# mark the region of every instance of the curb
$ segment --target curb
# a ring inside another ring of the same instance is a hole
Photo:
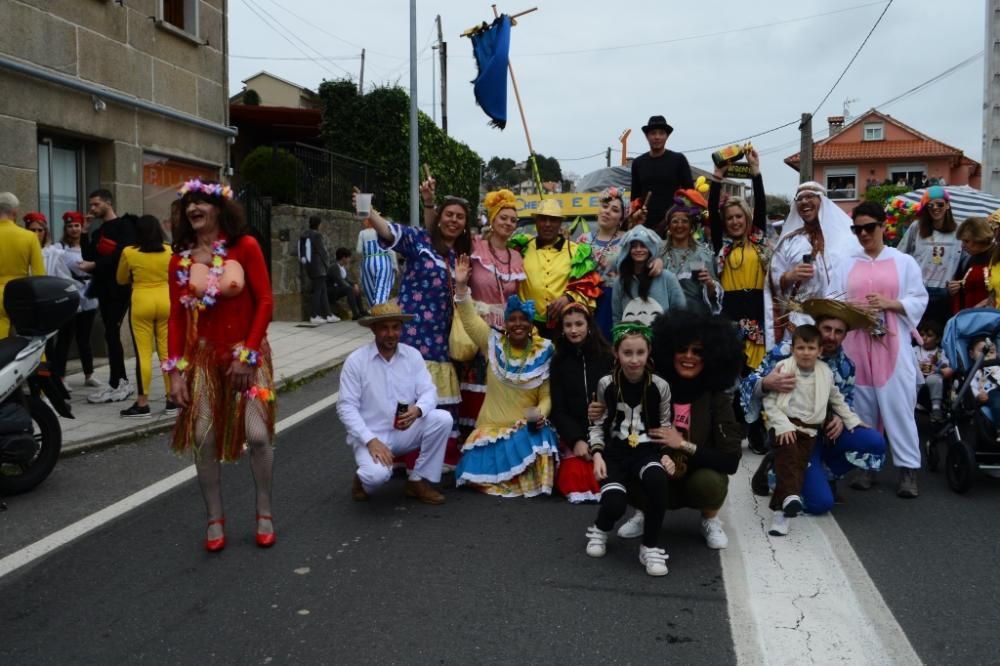
[[[60,453],[60,458],[67,458],[109,448],[121,444],[129,443],[168,432],[173,428],[174,420],[161,415],[148,425],[136,427],[85,439],[68,445],[64,445]],[[342,365],[347,357],[346,353],[327,362],[299,372],[289,377],[284,376],[274,381],[279,394],[285,393],[322,376]]]

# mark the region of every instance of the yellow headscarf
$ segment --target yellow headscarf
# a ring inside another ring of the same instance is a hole
[[[488,221],[491,225],[496,216],[502,209],[509,208],[516,210],[516,200],[513,193],[507,189],[501,189],[501,190],[490,192],[484,197],[484,206],[487,211]]]

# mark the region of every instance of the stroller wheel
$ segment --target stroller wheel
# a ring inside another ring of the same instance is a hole
[[[931,472],[937,472],[939,468],[941,460],[940,450],[940,446],[936,440],[932,437],[928,437],[923,444],[923,451],[927,469]]]
[[[949,446],[946,458],[946,476],[949,487],[956,493],[964,494],[972,487],[977,466],[973,447],[965,441],[958,441]]]

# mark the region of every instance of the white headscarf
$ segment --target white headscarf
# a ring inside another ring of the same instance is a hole
[[[856,236],[852,233],[850,228],[853,223],[850,217],[826,196],[826,188],[813,180],[800,184],[795,195],[805,191],[815,192],[820,197],[820,205],[818,211],[818,218],[824,241],[825,253],[830,256],[850,257],[861,248]],[[797,207],[793,200],[790,212],[781,228],[781,239],[805,226],[804,221],[798,213]]]

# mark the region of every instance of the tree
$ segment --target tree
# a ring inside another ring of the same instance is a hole
[[[783,219],[789,214],[791,206],[790,199],[784,195],[766,194],[767,210],[767,215],[776,217],[780,215]]]
[[[863,196],[864,201],[872,202],[884,207],[890,199],[900,195],[911,191],[910,187],[903,185],[898,185],[890,184],[888,185],[882,185],[868,188],[865,192]]]
[[[358,95],[356,85],[350,81],[324,81],[318,89],[322,103],[322,134],[329,150],[369,163],[373,166],[378,207],[391,217],[398,220],[409,220],[409,96],[399,87],[383,87],[374,89],[364,95]],[[428,166],[437,182],[438,197],[449,194],[466,198],[476,207],[482,158],[467,146],[445,135],[426,114],[420,112],[418,118],[420,163]]]
[[[536,152],[535,157],[542,182],[546,182],[550,181],[559,182],[563,180],[561,168],[557,158],[552,157],[548,157]]]
[[[487,163],[483,175],[483,183],[488,190],[510,189],[514,187],[520,180],[518,172],[515,169],[516,163],[513,159],[494,156]]]
[[[245,105],[259,106],[261,103],[261,99],[259,93],[253,89],[246,89],[242,96],[242,103]]]
[[[244,158],[240,166],[240,177],[242,182],[256,186],[261,195],[272,197],[276,203],[294,202],[296,195],[296,181],[302,167],[300,160],[286,150],[273,148],[269,146],[259,146]]]

